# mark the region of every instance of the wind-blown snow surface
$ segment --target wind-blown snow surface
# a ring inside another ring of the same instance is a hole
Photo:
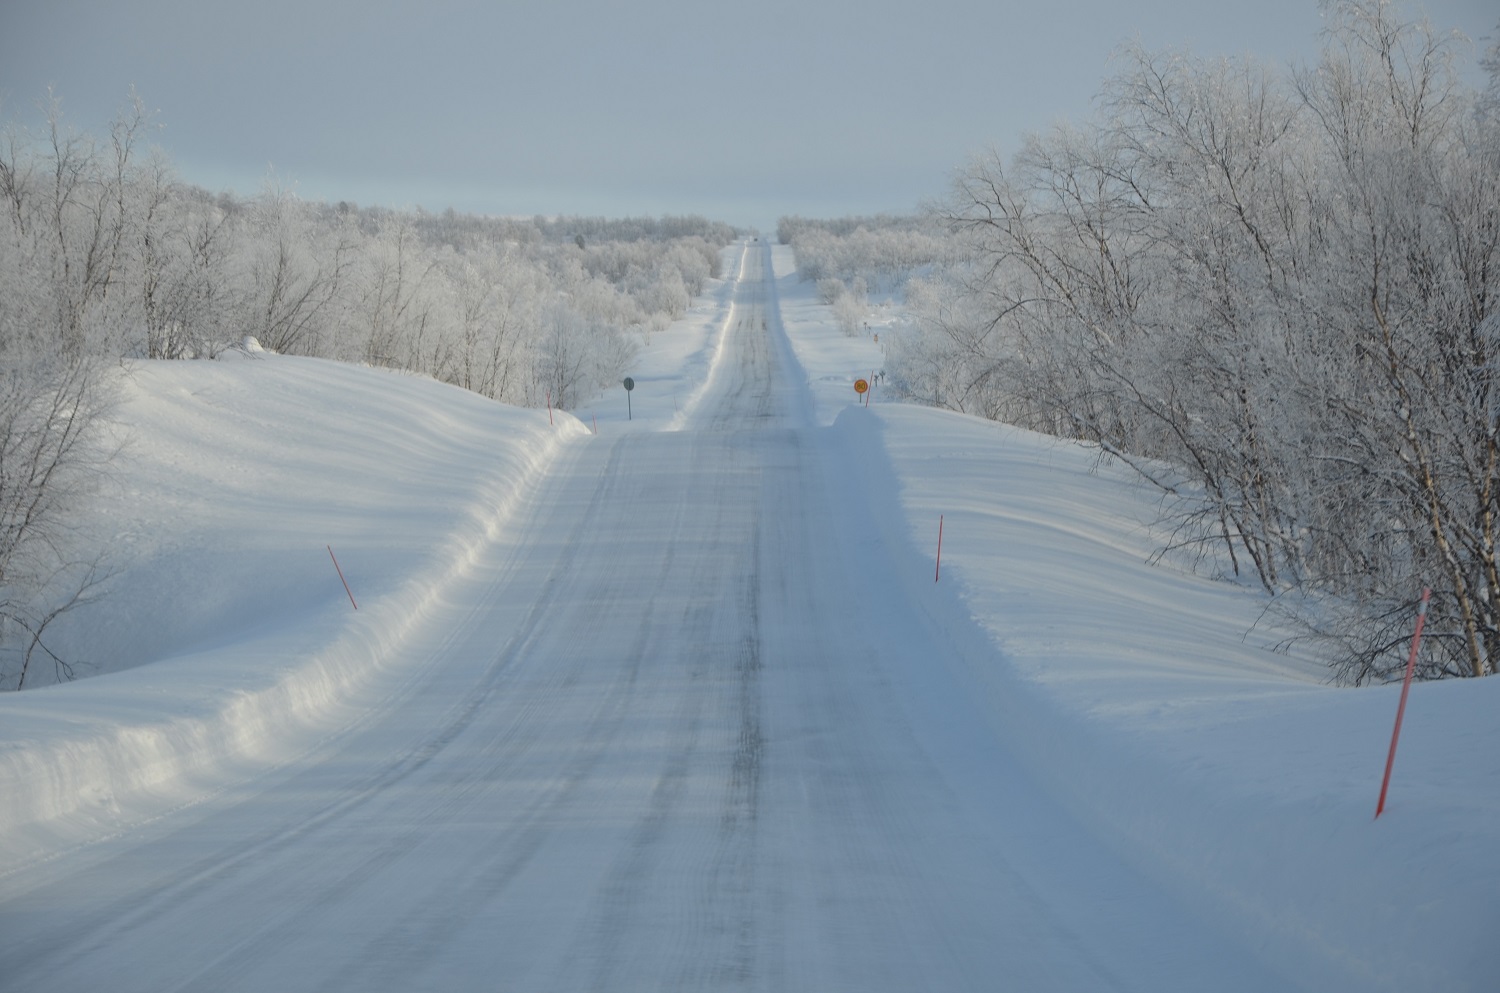
[[[904,592],[949,629],[983,641],[949,657],[970,662],[961,673],[1005,737],[1084,821],[1188,902],[1243,933],[1305,989],[1500,990],[1500,948],[1487,935],[1500,920],[1500,859],[1484,828],[1500,809],[1500,679],[1424,684],[1413,687],[1385,814],[1372,819],[1400,690],[1395,686],[1353,689],[1325,686],[1326,671],[1314,662],[1272,654],[1261,598],[1240,588],[1147,563],[1164,539],[1152,530],[1156,507],[1128,470],[1100,462],[1092,449],[949,412],[894,404],[858,409],[851,382],[879,360],[819,318],[814,298],[784,282],[790,337],[820,397],[821,415],[846,436],[890,546],[907,549]],[[944,532],[941,581],[933,582],[940,515]]]
[[[1154,565],[1151,495],[1086,449],[950,413],[856,399],[850,384],[880,367],[877,343],[841,336],[782,248],[731,250],[728,280],[643,352],[629,405],[619,389],[572,415],[512,410],[412,376],[280,357],[137,367],[122,406],[134,443],[113,495],[124,562],[113,596],[73,640],[112,673],[0,700],[0,989],[58,989],[107,975],[114,988],[301,988],[341,979],[365,988],[1203,989],[1492,990],[1500,983],[1500,856],[1489,835],[1500,811],[1495,680],[1415,687],[1386,815],[1371,821],[1398,689],[1330,689],[1316,665],[1267,652],[1254,593]],[[618,624],[632,668],[590,705],[608,659],[565,658],[550,615],[573,617],[581,645],[595,623]],[[751,586],[721,565],[827,545],[839,556]],[[626,529],[661,507],[672,521],[603,554],[567,546],[593,517]],[[453,866],[467,836],[445,811],[490,818],[496,861]],[[551,476],[599,465],[600,484],[588,506],[552,505]],[[677,625],[630,626],[680,589],[702,588]],[[464,674],[472,628],[506,648],[481,678]],[[295,853],[335,824],[325,882]],[[390,750],[388,771],[334,778],[335,763]],[[767,508],[806,507],[800,519],[734,516],[748,490]],[[494,737],[475,753],[510,765],[457,765],[472,723]],[[360,917],[343,908],[401,865],[397,878]],[[380,830],[391,838],[341,876],[339,859]],[[628,842],[612,862],[608,812],[618,806]],[[708,479],[677,472],[699,455],[723,471]],[[646,463],[646,474],[610,484],[620,459]],[[331,544],[360,604],[354,611],[327,554]],[[705,669],[719,653],[739,662],[720,683]],[[480,685],[446,705],[432,687]],[[933,581],[939,514],[944,528],[942,578]],[[783,368],[769,390],[745,368]],[[645,570],[640,605],[619,598]],[[381,733],[405,707],[416,726]],[[762,255],[774,260],[776,280],[757,281]],[[526,896],[513,908],[483,889]],[[428,699],[441,727],[423,731]]]
[[[65,652],[111,674],[0,698],[0,864],[12,864],[192,799],[235,766],[280,762],[321,734],[350,720],[354,697],[392,656],[411,627],[467,572],[475,549],[494,540],[520,499],[582,425],[571,417],[549,427],[547,413],[506,408],[431,380],[316,360],[235,352],[228,362],[140,363],[125,378],[120,414],[126,445],[118,475],[100,496],[116,538],[110,561],[117,574],[104,600],[71,616],[58,641]],[[340,580],[338,567],[350,581],[357,613]]]

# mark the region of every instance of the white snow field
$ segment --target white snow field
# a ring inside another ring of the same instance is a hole
[[[728,252],[730,279],[643,352],[630,401],[617,389],[574,415],[514,410],[414,377],[271,355],[136,367],[121,408],[134,442],[109,498],[122,557],[114,594],[67,642],[104,671],[86,680],[0,696],[0,989],[11,991],[591,990],[960,991],[1500,990],[1499,680],[1418,685],[1411,695],[1387,813],[1372,819],[1399,688],[1331,689],[1313,662],[1275,654],[1254,592],[1146,561],[1157,546],[1150,493],[1082,447],[940,411],[856,399],[851,382],[880,367],[878,343],[840,335],[782,248],[751,241]]]

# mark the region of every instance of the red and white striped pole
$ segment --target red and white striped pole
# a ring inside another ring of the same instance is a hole
[[[1417,620],[1412,641],[1401,694],[1375,817],[1377,819],[1383,812],[1409,691],[1413,676],[1414,666],[1427,613],[1430,596],[1430,588],[1424,588],[1419,607]]]

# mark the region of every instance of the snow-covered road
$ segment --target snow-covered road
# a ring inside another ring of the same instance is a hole
[[[1272,990],[1288,986],[1249,948],[1183,909],[1035,783],[947,657],[977,640],[953,637],[886,579],[892,564],[837,433],[820,425],[781,326],[768,248],[747,250],[709,385],[677,431],[619,430],[574,445],[407,649],[422,655],[383,684],[367,716],[293,763],[156,821],[12,874],[0,896],[0,989],[21,991],[580,990]]]

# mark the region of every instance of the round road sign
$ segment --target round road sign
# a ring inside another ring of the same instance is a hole
[[[861,378],[855,381],[854,386],[856,393],[863,394],[869,389],[869,384],[865,379]]]
[[[633,378],[627,376],[622,383],[627,392],[633,390],[635,384]]]

